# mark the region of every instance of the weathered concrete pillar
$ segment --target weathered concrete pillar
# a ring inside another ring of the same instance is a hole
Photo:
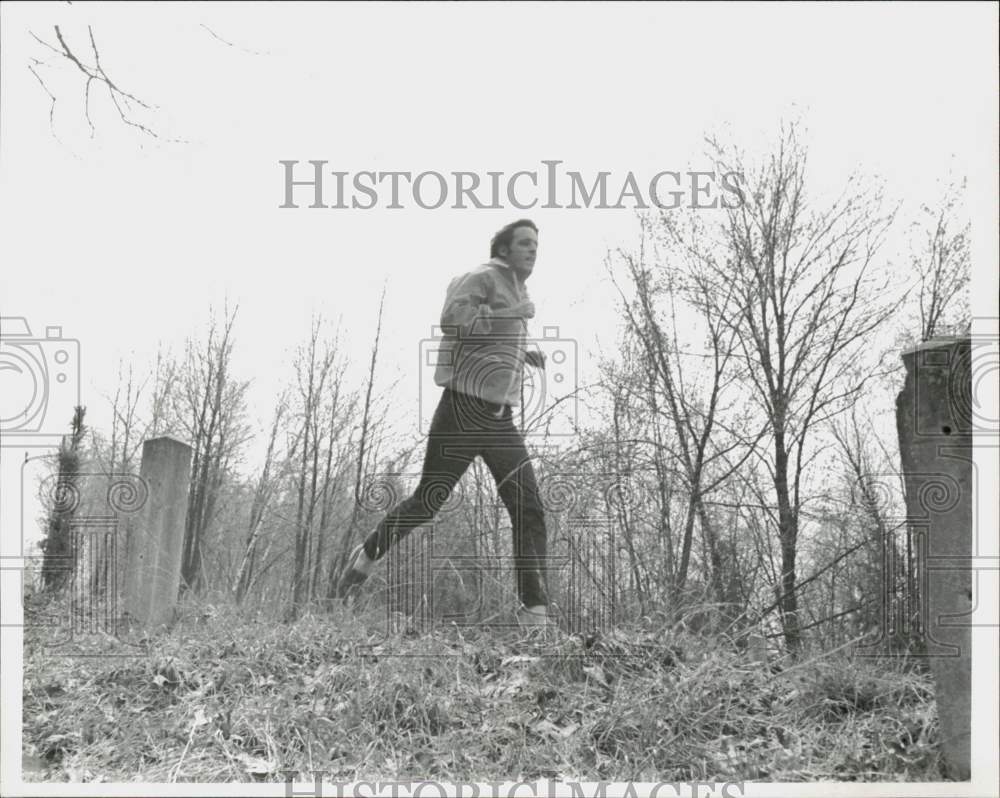
[[[140,474],[148,489],[148,500],[130,530],[128,543],[125,608],[129,616],[147,628],[154,628],[171,623],[179,589],[192,451],[188,445],[167,436],[144,441]]]
[[[973,468],[972,456],[971,349],[969,338],[933,339],[903,353],[907,381],[897,399],[897,424],[906,495],[907,520],[914,538],[918,541],[924,630],[927,653],[934,677],[943,750],[951,777],[963,780],[970,779],[971,697],[971,631]]]

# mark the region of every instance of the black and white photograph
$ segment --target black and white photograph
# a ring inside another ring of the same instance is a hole
[[[840,796],[994,797],[1000,793],[1000,408],[1000,46],[1000,3],[104,2],[0,4],[0,786],[3,796],[464,796],[468,798]]]

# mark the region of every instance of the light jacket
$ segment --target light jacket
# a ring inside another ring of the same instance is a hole
[[[528,320],[511,312],[511,308],[529,298],[523,281],[512,268],[499,258],[494,259],[452,280],[449,285],[441,315],[442,337],[438,351],[435,379],[436,384],[497,404],[513,406],[520,404],[521,380],[525,358]]]

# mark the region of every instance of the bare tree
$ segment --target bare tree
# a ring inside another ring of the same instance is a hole
[[[725,604],[728,598],[718,530],[705,500],[740,468],[764,433],[731,436],[719,417],[728,409],[726,395],[736,376],[732,365],[736,336],[729,318],[734,315],[736,294],[732,286],[715,286],[702,255],[670,217],[664,216],[658,228],[670,257],[652,256],[655,265],[649,264],[649,221],[643,220],[643,243],[638,256],[619,251],[618,259],[625,265],[634,297],[630,302],[621,286],[622,306],[631,331],[642,347],[648,376],[648,395],[655,441],[654,465],[660,473],[666,470],[659,457],[667,450],[685,484],[687,495],[678,559],[670,590],[675,593],[683,590],[687,581],[696,524],[700,530],[709,565],[708,579],[715,600]],[[680,339],[676,305],[677,300],[685,301],[688,311],[704,326],[705,352],[688,352]],[[695,368],[685,368],[683,360],[692,356],[699,362]],[[669,446],[661,424],[661,419],[671,431]],[[669,554],[673,566],[673,546]]]
[[[637,533],[635,520],[631,511],[630,503],[621,489],[606,497],[610,506],[609,510],[614,513],[624,541],[629,560],[629,570],[631,586],[639,602],[640,612],[645,616],[649,592],[645,577],[646,569],[640,547],[637,543]],[[634,474],[638,470],[637,461],[637,446],[635,441],[627,440],[628,436],[623,429],[632,427],[632,420],[628,417],[632,410],[626,393],[615,393],[612,398],[612,428],[614,444],[611,455],[613,474],[622,476]]]
[[[337,368],[333,384],[333,393],[326,411],[327,425],[326,451],[321,493],[319,497],[321,508],[316,538],[316,548],[309,579],[308,596],[312,599],[320,598],[321,575],[326,545],[332,525],[341,517],[336,511],[337,499],[343,497],[350,470],[350,458],[353,453],[353,444],[348,429],[355,417],[358,398],[354,391],[346,395],[341,378],[342,370]]]
[[[320,464],[322,444],[321,428],[327,426],[323,411],[327,404],[323,399],[334,377],[334,368],[337,355],[337,343],[321,340],[323,323],[321,318],[314,318],[308,342],[298,353],[295,363],[300,409],[302,443],[298,473],[296,477],[297,495],[295,526],[295,554],[292,581],[292,597],[290,613],[294,616],[305,600],[312,568],[314,515],[320,499]]]
[[[248,436],[245,420],[245,396],[248,382],[236,379],[231,372],[233,345],[233,326],[238,308],[226,313],[220,330],[214,318],[210,323],[207,338],[201,345],[188,341],[185,361],[179,370],[178,389],[172,400],[176,422],[192,445],[193,453],[182,562],[182,583],[188,589],[198,590],[204,582],[204,548],[209,527],[215,518],[222,485]]]
[[[726,212],[722,257],[707,260],[711,290],[706,297],[734,295],[740,311],[734,315],[715,303],[715,312],[735,334],[751,395],[767,420],[771,451],[761,453],[775,490],[782,567],[779,604],[786,643],[794,651],[800,644],[796,591],[796,563],[801,514],[805,500],[803,479],[816,452],[809,438],[815,427],[853,404],[877,369],[877,362],[855,380],[852,367],[872,352],[872,335],[889,317],[899,302],[887,293],[888,279],[877,280],[873,261],[894,214],[883,212],[880,193],[860,188],[852,176],[840,197],[827,204],[809,204],[806,188],[806,152],[798,141],[794,125],[783,129],[777,152],[753,169],[740,156],[712,142],[720,171],[744,175],[744,202]]]
[[[123,371],[123,365],[119,363],[118,380],[114,396],[109,398],[112,412],[112,421],[110,438],[107,442],[106,460],[103,464],[106,474],[127,473],[132,470],[136,457],[142,445],[145,434],[139,415],[139,407],[145,385],[145,380],[137,386],[133,363],[129,363],[127,371]],[[100,447],[95,445],[95,451],[100,458]],[[97,432],[93,431],[96,444]]]
[[[57,479],[45,537],[40,546],[43,552],[42,580],[45,590],[56,590],[64,586],[75,569],[75,554],[73,547],[71,523],[79,498],[80,487],[78,483],[82,454],[81,450],[85,431],[84,419],[86,408],[78,406],[74,409],[70,435],[63,436],[57,458]]]
[[[134,363],[119,364],[115,394],[106,397],[110,405],[112,417],[110,435],[91,430],[95,458],[107,475],[129,473],[136,467],[136,461],[145,440],[178,427],[177,419],[171,415],[171,403],[177,398],[174,394],[178,376],[176,363],[162,351],[158,351],[154,368],[139,379]],[[151,392],[147,391],[151,380],[152,384]]]
[[[150,403],[150,416],[146,431],[146,437],[155,437],[168,429],[168,419],[170,412],[170,404],[178,378],[177,362],[160,348],[157,352],[155,365],[153,371],[153,385]]]
[[[890,477],[896,457],[890,454],[871,423],[859,418],[857,406],[830,425],[840,452],[848,482],[844,513],[851,522],[851,528],[862,530],[863,551],[866,555],[862,573],[852,581],[855,586],[863,586],[861,592],[867,600],[857,606],[856,615],[864,632],[870,631],[894,616],[903,615],[903,624],[892,624],[900,642],[907,643],[904,637],[912,629],[919,604],[916,554],[910,525],[892,520],[902,518],[903,485],[901,479]],[[854,545],[857,541],[850,537],[844,544]],[[901,531],[904,536],[902,543],[896,541]]]
[[[275,412],[263,465],[255,485],[251,505],[244,550],[233,588],[234,601],[238,604],[242,603],[249,589],[253,579],[263,521],[269,506],[280,484],[298,443],[298,437],[292,443],[284,458],[277,450],[277,439],[288,409],[287,397],[281,396]]]
[[[332,553],[327,590],[327,599],[335,598],[337,579],[344,566],[358,523],[361,506],[359,499],[362,492],[362,483],[367,464],[367,458],[371,452],[372,414],[372,395],[381,334],[385,295],[386,291],[384,286],[381,295],[376,328],[369,368],[368,380],[362,414],[359,444],[354,484],[354,502],[350,519],[344,530],[338,546]]]
[[[919,280],[918,303],[921,334],[921,341],[927,341],[947,327],[960,334],[967,334],[971,324],[968,292],[970,277],[969,239],[971,222],[966,218],[962,219],[966,180],[949,184],[939,203],[933,207],[926,205],[921,206],[923,221],[916,224],[917,230],[913,264]]]

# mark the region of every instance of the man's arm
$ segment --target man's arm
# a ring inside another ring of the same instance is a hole
[[[490,332],[492,311],[488,304],[489,286],[489,276],[481,273],[472,273],[455,278],[449,286],[441,317],[441,327],[454,327],[460,337],[466,337],[471,334],[480,335]]]

